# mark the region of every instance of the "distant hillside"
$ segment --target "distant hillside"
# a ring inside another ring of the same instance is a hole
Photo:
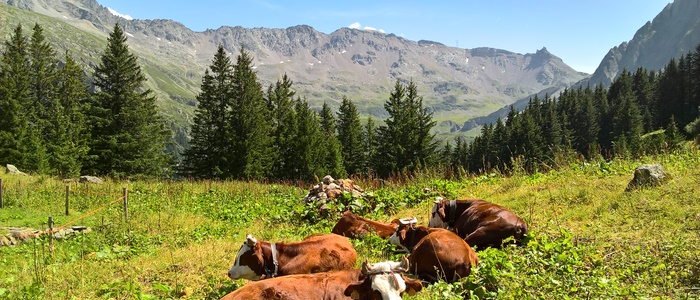
[[[396,79],[415,82],[438,123],[445,121],[461,123],[473,117],[485,116],[524,97],[552,87],[566,87],[584,78],[586,74],[575,71],[544,48],[532,54],[520,54],[493,48],[460,49],[425,40],[411,41],[392,34],[343,28],[329,34],[322,33],[309,26],[303,25],[282,29],[230,27],[226,26],[201,32],[194,32],[178,22],[169,20],[128,20],[115,16],[94,0],[0,0],[0,33],[5,39],[17,23],[24,23],[29,34],[35,21],[43,26],[47,35],[59,53],[68,50],[77,56],[90,74],[105,46],[107,34],[117,22],[124,26],[131,48],[139,58],[151,86],[159,95],[160,107],[177,128],[187,130],[196,103],[195,99],[204,70],[210,63],[217,46],[221,43],[232,56],[238,55],[241,46],[253,54],[259,77],[265,86],[277,80],[285,73],[290,76],[299,95],[307,97],[313,107],[320,107],[324,100],[336,109],[344,95],[356,103],[361,113],[381,119],[386,117],[383,107]],[[451,127],[439,126],[449,131]]]
[[[700,43],[700,0],[675,0],[672,4],[668,4],[652,21],[647,23],[638,30],[630,41],[624,42],[610,50],[591,77],[589,81],[592,85],[602,83],[607,86],[625,68],[630,71],[635,71],[638,67],[643,67],[649,70],[658,70],[664,67],[673,58],[677,58],[695,49]]]

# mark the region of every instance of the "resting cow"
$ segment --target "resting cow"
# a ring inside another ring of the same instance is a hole
[[[243,287],[223,297],[222,300],[236,300],[240,299],[251,300],[274,299],[301,300],[306,299],[321,299],[325,300],[338,299],[362,299],[373,300],[400,299],[404,292],[413,295],[422,289],[421,281],[415,279],[407,278],[399,273],[408,271],[408,261],[405,257],[400,263],[394,262],[384,262],[373,264],[363,263],[362,270],[349,270],[309,274],[293,275],[249,283]]]
[[[445,229],[431,228],[423,226],[415,226],[416,218],[412,220],[401,220],[395,232],[390,238],[390,243],[401,246],[410,253],[409,260],[412,273],[425,280],[434,282],[441,278],[448,282],[453,282],[467,276],[471,273],[471,268],[478,266],[478,257],[472,248],[461,238],[454,233]]]
[[[482,200],[476,199],[470,200],[442,200],[436,201],[431,214],[431,218],[429,222],[429,227],[440,228],[446,228],[452,230],[459,236],[463,238],[469,245],[478,249],[482,249],[486,247],[500,247],[505,239],[509,237],[513,237],[516,243],[520,243],[525,234],[529,231],[527,224],[514,213],[502,206]]]
[[[390,224],[375,221],[360,217],[347,210],[342,216],[332,230],[331,233],[341,235],[353,239],[358,238],[359,236],[368,234],[372,231],[376,232],[380,237],[385,239],[393,234],[398,224],[398,219],[393,219]]]
[[[240,279],[256,280],[293,274],[303,274],[350,269],[354,267],[357,257],[356,252],[347,238],[335,234],[315,235],[306,238],[300,242],[294,243],[273,243],[258,241],[252,236],[248,234],[236,257],[234,264],[228,272],[228,276],[233,279]]]

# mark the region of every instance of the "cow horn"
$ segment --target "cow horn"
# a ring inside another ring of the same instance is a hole
[[[367,275],[369,272],[370,267],[368,266],[368,262],[366,259],[366,261],[362,263],[362,266],[361,271],[364,276],[368,276]]]
[[[408,222],[411,224],[416,224],[418,222],[416,217],[414,217]]]
[[[408,225],[409,223],[403,219],[399,219],[399,223],[402,225]]]
[[[247,234],[246,237],[246,242],[248,246],[253,247],[257,244],[257,240],[250,234]]]
[[[434,200],[434,202],[433,200],[434,204],[440,204],[441,203],[440,200]]]
[[[408,272],[409,270],[409,261],[407,257],[406,256],[402,256],[400,263],[396,268],[395,272],[396,271]]]

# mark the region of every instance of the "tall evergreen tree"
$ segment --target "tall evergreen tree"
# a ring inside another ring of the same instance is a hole
[[[0,66],[0,162],[15,164],[24,169],[33,171],[37,169],[36,162],[28,155],[41,145],[40,130],[37,124],[30,124],[29,119],[33,118],[34,111],[31,105],[30,73],[28,53],[28,45],[27,38],[23,35],[22,26],[18,24],[9,40],[6,41]]]
[[[367,175],[373,175],[376,169],[377,162],[376,160],[378,159],[377,154],[378,141],[377,128],[374,121],[371,115],[367,120],[363,128],[363,155],[364,159],[363,166],[363,172]]]
[[[116,23],[108,38],[108,43],[94,74],[94,83],[99,92],[92,98],[91,111],[92,135],[90,149],[91,160],[88,169],[91,173],[121,176],[144,175],[163,175],[170,158],[164,153],[166,139],[169,135],[164,122],[156,109],[156,98],[151,90],[145,87],[145,78],[135,56],[129,50],[125,34],[119,25]]]
[[[292,171],[289,169],[292,164],[293,157],[292,140],[296,135],[296,118],[294,110],[294,99],[295,91],[291,90],[292,82],[285,73],[282,79],[277,81],[274,85],[269,86],[265,100],[270,115],[272,143],[269,150],[271,162],[271,175],[276,178],[292,178]]]
[[[49,145],[51,156],[51,164],[60,175],[70,177],[79,175],[88,151],[89,132],[86,113],[89,109],[89,99],[88,88],[82,68],[76,62],[66,51],[64,66],[58,71],[57,90],[57,104],[49,107],[54,107],[60,110],[49,115],[49,121],[52,132],[51,136],[55,138]]]
[[[335,135],[336,133],[336,126],[337,122],[331,109],[329,105],[324,101],[320,114],[320,118],[321,126],[324,132]]]
[[[397,79],[394,89],[384,107],[389,115],[386,121],[386,125],[379,128],[379,154],[382,159],[381,164],[376,167],[380,176],[386,176],[395,171],[412,170],[421,165],[431,161],[435,154],[436,144],[430,131],[435,124],[432,120],[432,114],[422,106],[422,98],[417,93],[417,89],[412,80],[406,87]]]
[[[343,97],[341,105],[337,114],[338,120],[337,129],[338,133],[337,137],[342,147],[342,157],[345,170],[351,175],[356,174],[361,174],[363,171],[363,156],[362,127],[358,112],[354,103],[346,97]]]
[[[228,141],[234,147],[229,154],[229,165],[231,169],[231,175],[236,178],[261,179],[268,175],[271,162],[268,150],[271,143],[270,132],[271,127],[268,118],[269,112],[266,106],[262,87],[253,68],[253,57],[242,48],[233,69],[232,86],[232,107],[229,122],[233,127]]]
[[[231,108],[233,66],[222,45],[220,44],[210,67],[206,70],[202,80],[201,91],[197,96],[198,103],[195,113],[194,120],[191,130],[190,148],[183,153],[183,166],[180,172],[186,176],[209,178],[224,178],[228,176],[228,169],[227,160],[231,147],[227,140],[230,133],[229,115]]]

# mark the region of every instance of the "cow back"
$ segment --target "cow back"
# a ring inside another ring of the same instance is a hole
[[[442,229],[434,229],[427,236],[420,240],[409,257],[411,272],[426,280],[433,281],[441,279],[451,282],[467,276],[471,273],[471,267],[478,265],[478,259],[473,249],[461,238],[454,233],[450,231]]]
[[[279,275],[302,274],[323,272],[352,269],[355,266],[357,255],[352,245],[347,238],[334,234],[323,234],[305,238],[302,242],[278,245],[279,253]]]
[[[353,239],[358,238],[359,236],[368,234],[373,231],[377,233],[382,238],[386,238],[392,235],[398,225],[398,221],[389,223],[384,223],[360,217],[347,210],[338,221],[330,233],[333,233]]]
[[[250,282],[241,288],[224,296],[221,300],[238,300],[287,299],[291,300],[314,299],[352,299],[344,295],[345,290],[349,284],[359,280],[361,274],[359,270],[350,269],[341,271],[310,274],[302,274],[279,277],[261,281]]]

